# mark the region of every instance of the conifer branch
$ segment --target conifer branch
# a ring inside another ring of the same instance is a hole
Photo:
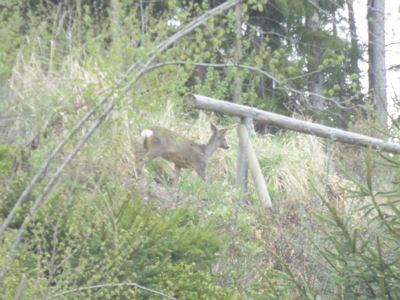
[[[115,287],[126,286],[135,287],[154,294],[170,299],[177,299],[173,297],[159,291],[145,287],[136,283],[130,282],[125,282],[123,283],[111,283],[99,284],[91,286],[82,287],[71,289],[54,295],[50,298],[56,298],[67,295],[67,294],[78,293],[85,290],[104,288],[111,287]]]

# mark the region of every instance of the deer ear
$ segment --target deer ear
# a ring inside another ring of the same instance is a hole
[[[210,121],[210,125],[213,132],[217,132],[218,131],[215,125],[211,122]]]
[[[228,128],[223,128],[225,129],[221,129],[220,132],[221,134],[225,134],[227,132]]]

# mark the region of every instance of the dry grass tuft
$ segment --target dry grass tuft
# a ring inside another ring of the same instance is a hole
[[[318,138],[308,135],[289,133],[281,136],[254,136],[253,142],[257,150],[264,174],[265,174],[269,185],[283,194],[285,199],[292,201],[310,201],[311,181],[314,178],[320,178],[326,176],[328,159],[321,142]]]
[[[18,137],[28,143],[36,136],[45,133],[50,135],[54,129],[54,134],[60,134],[60,130],[74,121],[81,111],[86,110],[104,85],[102,72],[95,70],[88,70],[81,65],[78,60],[70,56],[65,56],[63,60],[57,63],[48,58],[32,53],[28,58],[19,53],[9,81],[9,95],[6,100],[5,108],[8,114],[20,116],[10,129],[13,135]]]

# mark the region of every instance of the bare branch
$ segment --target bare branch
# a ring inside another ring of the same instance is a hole
[[[14,297],[14,300],[18,300],[22,299],[22,294],[24,287],[26,283],[26,279],[25,275],[22,275],[20,281],[20,282],[17,288],[16,293]]]
[[[393,43],[389,43],[384,46],[387,47],[400,44],[400,42],[391,42]]]
[[[320,7],[317,3],[311,0],[307,0],[307,2],[317,10],[322,13],[327,14],[325,15],[329,15],[329,12]]]
[[[175,299],[173,300],[177,299],[173,297],[161,292],[143,286],[136,283],[130,282],[126,282],[122,283],[109,283],[94,285],[93,286],[81,287],[73,289],[68,290],[58,294],[53,295],[51,298],[56,298],[69,294],[74,293],[78,293],[85,290],[95,289],[102,288],[111,287],[128,286],[135,287],[146,291],[169,299]]]
[[[297,89],[291,87],[287,85],[284,81],[278,80],[275,76],[270,73],[266,71],[253,66],[245,65],[241,64],[227,63],[222,64],[216,63],[202,63],[187,61],[170,61],[168,62],[164,62],[153,65],[141,72],[138,76],[141,76],[149,71],[166,66],[171,65],[186,65],[186,64],[198,66],[213,67],[217,68],[232,67],[240,68],[250,70],[259,73],[272,80],[277,84],[283,86],[276,88],[304,96],[306,93]],[[319,96],[320,98],[331,102],[339,108],[346,110],[354,109],[358,105],[348,106],[344,106],[336,100],[332,98],[327,97],[323,95],[308,92],[308,95],[312,95]],[[291,78],[287,80],[291,80]]]

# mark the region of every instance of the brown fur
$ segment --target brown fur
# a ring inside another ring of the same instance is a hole
[[[211,123],[211,128],[213,132],[212,136],[207,144],[199,144],[180,136],[165,128],[159,127],[153,127],[150,131],[146,130],[144,136],[143,147],[145,152],[142,158],[142,164],[155,158],[160,157],[172,162],[175,164],[175,182],[178,180],[181,168],[187,168],[195,170],[198,175],[203,179],[205,179],[205,169],[208,158],[219,148],[227,149],[229,148],[224,136],[226,132],[226,129],[219,130]]]

